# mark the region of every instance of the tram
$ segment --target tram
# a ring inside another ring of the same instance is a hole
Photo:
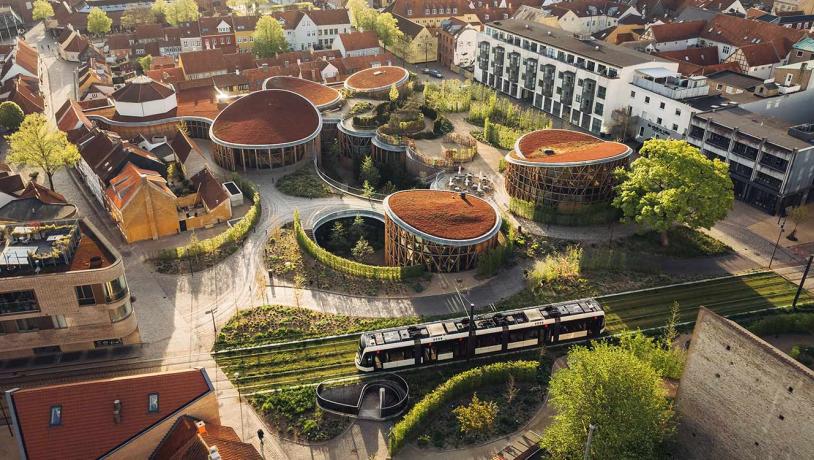
[[[520,349],[553,344],[571,340],[599,337],[605,330],[605,314],[599,303],[594,299],[590,298],[535,307],[474,316],[474,328],[470,328],[470,318],[460,318],[362,333],[355,361],[357,369],[363,372],[371,372],[411,366],[419,366],[483,355],[494,354]]]

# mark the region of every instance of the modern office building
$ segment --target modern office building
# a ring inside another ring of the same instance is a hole
[[[0,265],[0,357],[6,358],[74,351],[138,343],[140,339],[137,320],[133,308],[121,257],[114,247],[87,220],[68,220],[8,225],[4,227]]]
[[[385,211],[385,264],[392,266],[424,265],[429,272],[456,272],[476,268],[479,254],[496,246],[501,225],[501,217],[496,207],[483,199],[470,195],[448,191],[417,189],[397,192],[386,197],[383,204]]]

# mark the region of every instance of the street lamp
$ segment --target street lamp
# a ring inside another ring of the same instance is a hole
[[[779,242],[783,233],[784,233],[784,228],[785,222],[783,222],[780,226],[780,230],[770,258],[770,262],[769,263],[768,268],[771,268],[777,249],[779,245]]]
[[[217,333],[217,331],[214,314],[217,310],[217,307],[214,307],[210,310],[208,310],[203,313],[206,314],[210,314],[211,316],[213,328],[214,332]]]
[[[245,439],[244,425],[243,418],[242,404],[240,388],[239,381],[240,373],[235,371],[233,375],[238,394],[238,403],[240,412],[241,424],[241,439]],[[262,436],[261,441],[262,443]]]
[[[585,447],[584,454],[584,460],[590,460],[590,449],[592,441],[593,434],[597,427],[598,426],[590,422],[589,429]]]

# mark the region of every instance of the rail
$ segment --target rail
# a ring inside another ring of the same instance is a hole
[[[348,379],[333,379],[319,383],[316,388],[316,403],[323,410],[330,412],[362,419],[376,420],[380,421],[390,419],[399,415],[405,411],[408,405],[409,397],[409,386],[403,377],[390,373],[383,373],[373,376],[359,378],[360,382],[355,384],[351,383],[347,384],[343,387],[337,386],[341,382],[348,382]],[[370,392],[383,389],[391,394],[391,402],[385,405],[383,400],[376,410],[363,409],[366,397]],[[345,396],[346,402],[339,401],[330,398],[342,397],[342,391],[351,392],[350,396]],[[353,387],[360,385],[357,398]],[[371,382],[362,383],[366,380]],[[353,399],[353,404],[349,401]]]
[[[315,169],[318,175],[327,185],[341,193],[372,201],[382,202],[387,195],[376,192],[366,192],[366,191],[335,180],[331,178],[320,169],[317,157],[316,155],[314,158],[314,163]]]

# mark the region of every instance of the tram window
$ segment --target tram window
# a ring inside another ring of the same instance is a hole
[[[364,354],[361,361],[361,365],[364,367],[372,367],[373,365],[373,356],[371,353],[367,353],[365,354]]]
[[[438,354],[452,353],[454,347],[455,341],[445,341],[443,342],[439,342],[434,344]]]
[[[524,331],[520,330],[521,331],[513,331],[509,332],[508,342],[519,342],[524,340]]]
[[[476,342],[476,347],[484,347],[498,345],[501,343],[500,338],[500,333],[496,333],[483,336],[478,336]]]
[[[405,360],[414,359],[414,349],[411,345],[411,347],[405,347],[397,349],[389,350],[384,352],[385,358],[384,356],[383,362],[392,362]]]
[[[532,340],[538,340],[539,329],[535,328],[528,328],[528,329],[513,331],[509,333],[509,342],[516,342]]]
[[[579,331],[586,330],[586,324],[584,320],[576,321],[565,322],[560,324],[560,334],[575,332]]]
[[[424,346],[423,351],[423,358],[424,362],[433,361],[437,360],[437,356],[438,352],[437,348],[430,344]]]

